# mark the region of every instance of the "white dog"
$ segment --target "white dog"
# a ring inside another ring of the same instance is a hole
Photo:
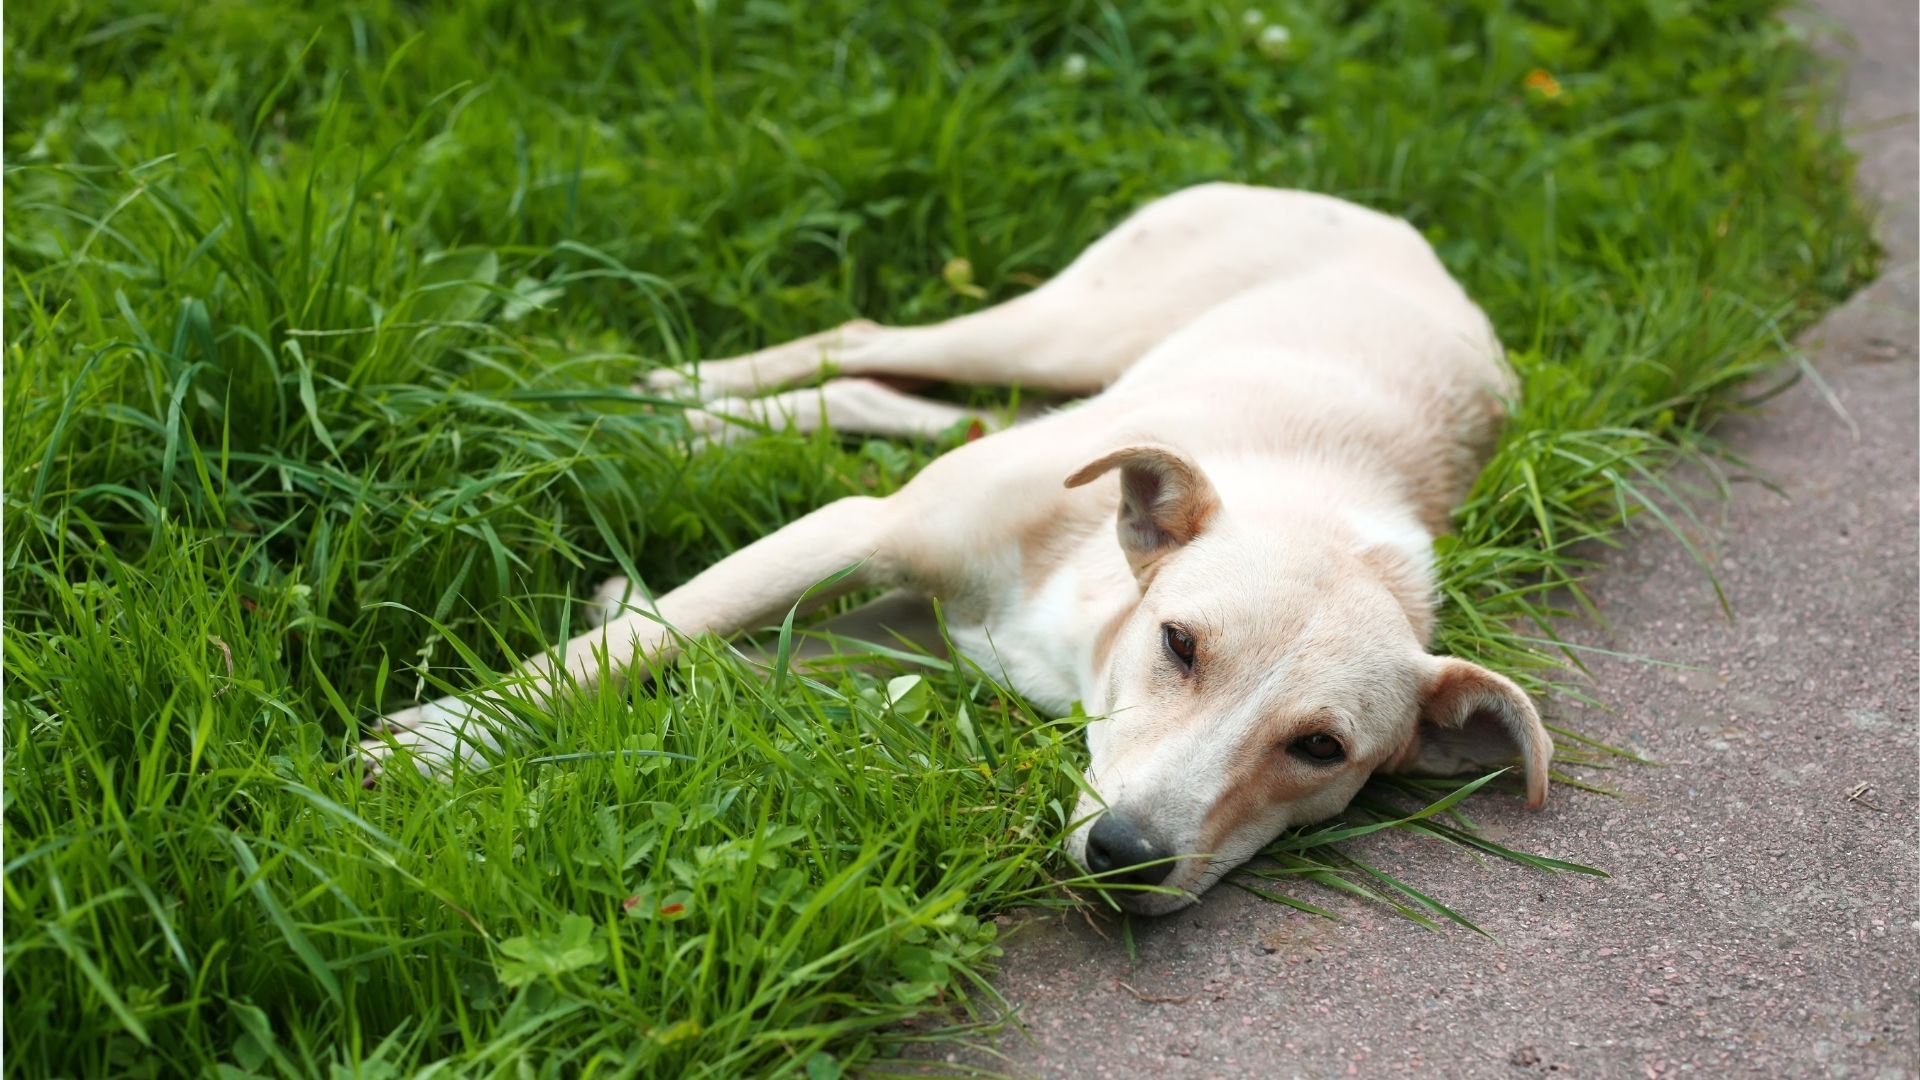
[[[1552,743],[1528,697],[1512,681],[1465,661],[1426,653],[1434,606],[1430,545],[1482,465],[1516,387],[1488,321],[1408,224],[1327,196],[1211,183],[1155,201],[1096,243],[1052,282],[1006,304],[930,327],[892,328],[860,322],[747,356],[654,375],[650,390],[699,396],[694,427],[721,436],[746,419],[885,434],[933,435],[969,418],[965,409],[910,396],[863,376],[1017,385],[1092,398],[969,443],[937,459],[894,496],[843,498],[732,554],[639,613],[630,610],[527,667],[524,692],[540,701],[559,686],[556,659],[577,683],[598,678],[601,650],[621,673],[663,661],[681,635],[730,634],[778,619],[813,585],[857,563],[837,589],[900,588],[942,600],[955,644],[1039,706],[1059,711],[1084,702],[1091,762],[1069,854],[1109,880],[1167,888],[1115,894],[1142,914],[1177,910],[1286,829],[1337,815],[1374,771],[1451,774],[1518,758],[1532,807],[1544,802]],[[498,748],[483,711],[452,697],[396,713],[365,749],[373,764],[402,746],[429,772]],[[818,388],[758,395],[835,373]]]

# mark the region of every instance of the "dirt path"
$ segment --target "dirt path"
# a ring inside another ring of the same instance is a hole
[[[1861,184],[1881,204],[1887,273],[1804,339],[1858,429],[1858,439],[1806,385],[1723,433],[1787,490],[1790,500],[1749,484],[1720,512],[1722,577],[1739,622],[1724,620],[1700,571],[1673,543],[1651,535],[1612,557],[1595,592],[1616,628],[1589,639],[1632,654],[1666,657],[1701,669],[1691,673],[1602,660],[1593,669],[1608,711],[1566,715],[1577,728],[1670,764],[1616,773],[1620,800],[1564,792],[1541,814],[1491,804],[1479,818],[1524,849],[1609,868],[1611,879],[1549,878],[1505,865],[1481,867],[1435,846],[1394,837],[1365,849],[1370,857],[1474,918],[1497,942],[1457,930],[1433,934],[1381,911],[1340,904],[1346,921],[1334,924],[1219,888],[1198,909],[1136,929],[1137,960],[1078,921],[1040,920],[1012,929],[1000,988],[1027,1026],[998,1038],[999,1058],[961,1050],[953,1057],[1022,1076],[1542,1075],[1659,1077],[1681,1075],[1916,1076],[1920,954],[1916,830],[1916,695],[1920,690],[1917,608],[1920,388],[1916,381],[1916,12],[1910,1],[1828,0],[1820,6],[1852,36],[1832,45],[1851,65],[1848,122],[1862,155]]]

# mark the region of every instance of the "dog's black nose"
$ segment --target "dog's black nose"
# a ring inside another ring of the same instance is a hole
[[[1093,873],[1103,875],[1102,881],[1122,884],[1157,885],[1164,881],[1173,870],[1172,851],[1129,818],[1110,809],[1094,823],[1089,832],[1086,847],[1087,868]]]

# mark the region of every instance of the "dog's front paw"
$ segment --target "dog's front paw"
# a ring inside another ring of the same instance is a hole
[[[450,758],[440,746],[427,744],[415,732],[393,729],[361,740],[353,758],[360,771],[362,786],[372,790],[398,757],[411,762],[423,776],[445,780],[447,776],[444,766]]]
[[[597,628],[625,615],[646,610],[650,599],[646,593],[624,576],[613,576],[602,583],[587,604],[588,619]]]
[[[500,749],[500,738],[486,718],[474,707],[456,698],[445,698],[391,714],[380,722],[375,734],[361,740],[355,753],[361,770],[363,786],[371,788],[398,757],[410,762],[423,776],[446,782],[456,769],[480,770],[488,766],[490,756]]]

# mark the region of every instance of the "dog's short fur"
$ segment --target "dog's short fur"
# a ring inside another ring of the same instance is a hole
[[[858,562],[839,588],[899,587],[941,599],[956,645],[1044,709],[1086,705],[1091,762],[1069,853],[1084,864],[1176,891],[1126,894],[1134,911],[1176,910],[1287,828],[1335,816],[1375,770],[1449,774],[1519,758],[1531,806],[1545,799],[1551,742],[1528,698],[1511,681],[1468,662],[1426,654],[1434,607],[1430,545],[1483,462],[1515,386],[1490,325],[1415,230],[1399,220],[1323,195],[1212,183],[1180,192],[1143,208],[1046,285],[1005,304],[931,327],[888,328],[862,322],[684,374],[656,373],[648,389],[698,397],[688,419],[711,438],[731,435],[744,419],[902,435],[938,434],[970,416],[962,409],[905,395],[873,377],[1019,385],[1091,399],[969,443],[937,459],[895,496],[841,499],[732,554],[642,612],[627,612],[567,644],[559,658],[574,681],[598,678],[605,649],[615,670],[661,662],[681,634],[733,633],[778,618],[813,584]],[[427,769],[498,742],[468,705],[448,698],[392,715],[370,758],[407,746]],[[529,665],[529,694],[552,692],[554,657]],[[819,388],[766,394],[837,371]]]

